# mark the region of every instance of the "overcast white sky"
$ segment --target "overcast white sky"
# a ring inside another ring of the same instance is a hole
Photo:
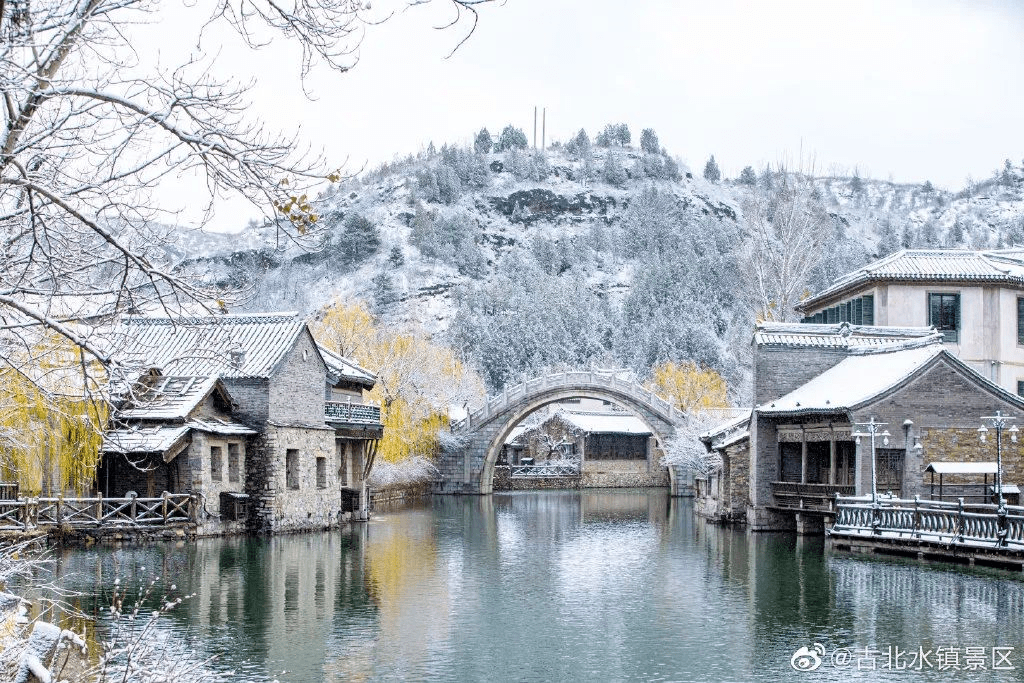
[[[347,158],[350,171],[419,150],[430,141],[466,143],[484,125],[494,134],[511,122],[532,135],[534,105],[547,108],[547,140],[564,140],[584,126],[592,137],[608,122],[628,122],[637,142],[641,128],[653,127],[668,150],[699,171],[711,153],[729,177],[749,163],[757,168],[782,159],[813,158],[820,173],[846,173],[857,167],[862,175],[960,189],[967,177],[986,178],[1008,158],[1021,165],[1024,154],[1024,2],[959,2],[948,0],[856,2],[781,2],[569,0],[514,0],[482,7],[476,33],[449,60],[444,58],[469,27],[466,23],[442,32],[430,28],[451,16],[445,2],[438,0],[431,6],[414,8],[368,30],[355,69],[344,74],[320,70],[308,82],[318,99],[307,102],[297,84],[298,70],[291,52],[274,44],[239,62],[226,50],[220,67],[258,78],[251,111],[273,127],[295,129],[337,164]],[[240,227],[247,217],[217,215],[218,227]]]

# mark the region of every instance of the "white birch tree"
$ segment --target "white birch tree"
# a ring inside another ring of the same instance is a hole
[[[305,150],[295,138],[267,131],[247,110],[246,86],[217,75],[216,45],[202,45],[218,23],[231,28],[250,49],[281,40],[300,46],[298,70],[304,77],[316,64],[343,71],[354,66],[366,23],[385,19],[357,0],[209,0],[176,4],[169,0],[0,0],[0,316],[0,366],[31,365],[31,347],[53,331],[104,365],[111,363],[111,344],[99,335],[97,325],[129,310],[211,310],[224,293],[173,272],[164,250],[174,231],[160,226],[175,221],[161,200],[161,184],[171,177],[197,177],[202,191],[188,202],[208,211],[220,197],[243,196],[262,208],[283,239],[312,239],[318,223],[309,198],[319,183],[339,179],[341,172]],[[135,24],[159,20],[160,11],[186,12],[197,19],[197,35],[204,38],[182,64],[159,64],[152,46],[133,43]],[[454,8],[453,24],[468,12],[475,27],[477,6],[491,0],[441,0]],[[425,4],[426,0],[397,0],[399,6]]]
[[[744,204],[743,211],[750,233],[743,250],[749,285],[746,293],[758,319],[764,321],[788,322],[797,319],[793,307],[799,302],[811,272],[820,261],[832,231],[828,229],[828,216],[820,201],[813,194],[813,177],[799,173],[787,172],[784,168],[775,173],[772,187],[755,190]]]

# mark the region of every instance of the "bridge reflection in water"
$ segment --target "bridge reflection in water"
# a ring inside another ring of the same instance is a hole
[[[130,584],[157,571],[193,597],[162,625],[200,655],[219,654],[214,670],[235,670],[231,680],[332,681],[365,680],[792,680],[791,657],[798,647],[821,643],[828,648],[1013,646],[1024,657],[1024,583],[1008,575],[825,555],[821,540],[782,534],[754,534],[715,527],[693,517],[690,500],[671,499],[662,490],[595,490],[512,493],[472,497],[437,497],[416,507],[384,514],[350,531],[253,539],[204,539],[194,545],[165,545],[115,550],[76,550],[61,555],[58,568],[63,585],[80,589],[109,586],[115,574]],[[813,674],[816,681],[873,680],[883,674],[836,669],[828,663]],[[885,672],[885,680],[922,680],[920,672]],[[955,680],[992,680],[962,671]]]

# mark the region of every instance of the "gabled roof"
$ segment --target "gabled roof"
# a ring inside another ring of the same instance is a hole
[[[619,412],[590,412],[561,410],[556,414],[581,431],[586,433],[597,434],[617,434],[652,435],[651,430],[637,417],[631,414]]]
[[[269,378],[306,328],[305,322],[294,313],[269,313],[194,317],[150,317],[132,316],[122,320],[115,354],[126,364],[144,367],[157,367],[169,375],[216,375],[229,378]]]
[[[212,393],[217,392],[227,404],[231,405],[231,397],[217,377],[201,376],[146,376],[136,384],[125,404],[117,410],[118,418],[129,419],[163,420],[184,419]]]
[[[327,366],[327,380],[333,385],[343,381],[356,383],[372,389],[376,382],[376,375],[343,357],[318,344],[318,348]]]
[[[699,435],[699,439],[709,448],[724,448],[749,437],[749,427],[752,413],[748,412],[742,415],[720,424],[704,433]]]
[[[756,408],[757,414],[773,416],[785,415],[790,416],[807,414],[846,411],[864,404],[901,384],[945,352],[939,344],[902,350],[892,352],[849,356],[804,384],[783,396]]]
[[[255,430],[237,423],[217,419],[206,418],[192,420],[183,424],[170,424],[143,426],[133,425],[118,429],[105,431],[101,452],[120,454],[139,454],[158,453],[162,455],[165,462],[169,462],[188,445],[188,438],[193,431],[197,431],[225,436],[249,436],[257,434]]]
[[[803,313],[812,310],[868,283],[881,281],[962,282],[1001,282],[1024,289],[1024,253],[1019,249],[976,251],[946,249],[942,250],[902,250],[865,266],[841,277],[823,291],[799,303],[795,308]]]
[[[814,347],[844,349],[853,352],[880,352],[931,345],[941,341],[943,336],[930,327],[892,327],[852,325],[846,322],[833,324],[780,323],[760,323],[755,330],[754,342],[757,347]]]

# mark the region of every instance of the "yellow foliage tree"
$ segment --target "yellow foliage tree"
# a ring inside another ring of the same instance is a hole
[[[377,457],[390,462],[397,462],[417,455],[429,458],[436,452],[436,432],[447,425],[449,406],[463,404],[483,392],[481,380],[458,359],[454,351],[435,343],[419,331],[384,328],[362,302],[348,303],[338,301],[330,306],[313,328],[318,341],[333,351],[351,359],[377,374],[379,380],[369,396],[381,404],[384,433],[378,448]]]
[[[726,382],[715,370],[703,368],[688,360],[678,364],[670,361],[659,364],[653,369],[652,376],[645,386],[655,392],[666,397],[671,397],[677,407],[686,412],[704,411],[708,409],[728,407]]]
[[[97,379],[83,376],[81,351],[71,349],[67,343],[48,338],[32,350],[32,376],[10,364],[0,365],[0,479],[19,482],[20,492],[29,495],[51,495],[69,490],[83,494],[87,492],[94,479],[107,413],[106,402],[92,397],[98,395]]]

